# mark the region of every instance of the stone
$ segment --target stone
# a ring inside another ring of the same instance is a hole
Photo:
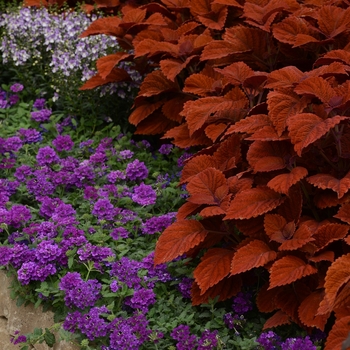
[[[52,312],[43,312],[41,308],[42,307],[36,308],[32,305],[18,307],[15,300],[11,299],[10,294],[10,281],[4,271],[0,270],[0,340],[1,350],[18,350],[20,346],[11,344],[11,336],[12,338],[17,330],[20,334],[24,334],[33,332],[34,328],[49,328],[54,324]],[[77,350],[81,348],[63,341],[61,341],[56,343],[52,349],[45,344],[34,344],[34,350]]]

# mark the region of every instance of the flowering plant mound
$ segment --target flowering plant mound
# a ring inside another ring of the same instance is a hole
[[[7,83],[15,75],[26,85],[27,93],[31,92],[32,98],[36,97],[39,90],[44,96],[48,94],[54,102],[53,107],[57,110],[65,109],[69,113],[75,114],[79,117],[83,115],[90,115],[92,120],[97,115],[115,120],[122,124],[122,119],[126,120],[126,115],[141,80],[141,75],[131,68],[128,64],[122,63],[121,67],[127,72],[129,82],[114,82],[99,89],[99,95],[95,92],[79,92],[78,88],[85,81],[92,77],[96,72],[96,60],[103,55],[118,51],[120,48],[115,38],[104,35],[88,38],[79,38],[80,33],[102,14],[87,14],[81,11],[69,11],[64,8],[60,10],[41,8],[25,8],[0,12],[0,50],[2,54],[0,60],[4,68],[10,75],[3,83]],[[111,112],[116,110],[120,111],[118,116]]]
[[[0,181],[0,264],[13,278],[13,292],[18,305],[31,303],[54,311],[56,324],[50,329],[35,329],[30,335],[16,334],[13,340],[14,344],[22,344],[21,350],[29,349],[29,345],[44,341],[51,347],[60,338],[80,345],[82,349],[120,350],[125,349],[207,349],[240,348],[255,349],[266,342],[261,330],[264,319],[256,318],[256,309],[251,300],[252,292],[241,293],[232,300],[217,305],[215,300],[207,305],[192,307],[190,300],[193,263],[184,256],[168,264],[154,265],[154,247],[159,234],[174,221],[176,211],[187,195],[178,185],[182,165],[188,154],[166,143],[156,150],[146,141],[133,141],[130,136],[122,134],[119,127],[109,124],[93,134],[72,117],[63,118],[50,112],[43,98],[28,102],[22,85],[17,83],[0,92],[0,166],[2,170]],[[304,349],[317,349],[310,341],[295,337],[296,344],[305,344]],[[282,349],[299,349],[296,347],[283,347],[290,338],[283,342],[276,334],[276,343]],[[250,312],[251,323],[246,322]]]

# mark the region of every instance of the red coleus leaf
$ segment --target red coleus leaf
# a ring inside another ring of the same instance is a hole
[[[322,261],[328,261],[332,262],[334,261],[334,257],[335,255],[333,251],[324,251],[326,252],[322,252],[318,255],[316,255],[314,256],[309,258],[308,260],[313,262],[316,263]]]
[[[350,13],[349,8],[345,9],[335,6],[325,5],[320,8],[318,12],[318,24],[319,28],[322,32],[327,38],[333,38],[338,35],[348,30],[350,25]]]
[[[277,132],[280,137],[286,128],[288,118],[302,112],[307,106],[308,99],[305,97],[300,98],[292,89],[288,90],[288,89],[280,92],[278,91],[272,91],[268,93],[267,100],[268,107],[269,111],[269,115],[270,119],[274,126]]]
[[[214,30],[222,30],[224,27],[226,19],[228,14],[228,10],[227,7],[223,6],[221,7],[215,11],[211,11],[208,13],[202,16],[200,15],[197,17],[200,22],[208,28]],[[195,3],[194,1],[193,4]]]
[[[149,103],[148,101],[144,101],[144,103],[136,108],[130,115],[129,118],[129,122],[134,125],[138,125],[141,121],[145,119],[162,106],[163,102],[159,101],[154,103]]]
[[[268,76],[267,83],[265,84],[265,88],[277,90],[281,89],[290,88],[294,88],[299,81],[304,78],[305,74],[294,66],[288,66],[281,69],[272,71]]]
[[[347,339],[350,331],[350,316],[348,316],[340,319],[335,322],[327,338],[324,350],[337,350],[344,349],[342,346],[343,342]]]
[[[301,259],[295,256],[289,255],[274,262],[269,271],[270,273],[270,284],[269,289],[293,283],[297,280],[309,275],[317,273],[317,269],[310,265],[306,263]]]
[[[299,306],[304,299],[311,293],[309,286],[301,281],[297,280],[292,284],[285,285],[283,288],[277,287],[274,300],[277,307],[278,308],[290,317],[293,322],[300,324],[300,322],[298,314],[298,310]]]
[[[173,128],[165,133],[165,134],[162,138],[166,139],[167,138],[174,138],[172,143],[180,148],[185,148],[193,146],[203,145],[207,145],[207,146],[212,144],[211,140],[200,130],[190,135],[188,127],[186,123],[184,123],[179,126]]]
[[[111,72],[116,65],[122,60],[127,59],[132,57],[133,56],[129,54],[124,52],[119,52],[117,53],[105,56],[102,57],[97,60],[96,64],[99,74],[103,80],[104,79],[111,73]]]
[[[182,184],[189,181],[192,178],[201,172],[203,169],[211,167],[216,168],[217,164],[216,160],[211,156],[207,155],[200,155],[194,157],[188,162],[185,164],[181,174],[181,179],[180,183]]]
[[[264,228],[266,233],[271,240],[281,243],[293,236],[296,228],[294,222],[287,223],[287,222],[283,216],[275,214],[266,214],[264,217]]]
[[[234,100],[232,97],[232,93],[230,96],[216,97],[204,97],[194,101],[189,101],[185,103],[183,110],[180,114],[186,117],[187,124],[191,134],[198,130],[207,122],[209,118],[218,115],[220,116],[220,112],[228,112],[232,111],[232,114],[235,109],[242,109],[247,107],[248,101],[246,97],[242,91],[235,89],[240,91],[236,95]]]
[[[274,298],[276,294],[276,290],[268,290],[268,286],[269,286],[268,282],[262,286],[258,292],[256,299],[256,304],[260,312],[269,313],[274,312],[272,311],[276,310],[276,306],[274,302]]]
[[[277,175],[271,180],[267,183],[267,186],[275,191],[280,193],[287,194],[291,186],[292,186],[298,182],[308,174],[308,172],[306,168],[302,167],[295,167],[289,172],[291,173]]]
[[[198,245],[205,240],[208,232],[199,221],[193,220],[181,220],[174,223],[166,229],[159,238],[156,245],[154,263],[157,265],[166,262],[168,262],[180,256]]]
[[[250,146],[247,154],[247,158],[249,165],[253,168],[254,172],[268,172],[276,170],[284,169],[286,166],[285,161],[286,155],[289,155],[288,148],[289,148],[287,144],[282,142],[271,142],[255,141]]]
[[[185,85],[183,89],[184,92],[189,93],[195,94],[200,96],[205,97],[212,95],[215,91],[214,85],[216,81],[215,79],[204,74],[198,73],[197,74],[193,74],[188,77],[185,81]]]
[[[176,77],[180,74],[182,70],[186,68],[186,66],[197,56],[189,56],[185,61],[185,62],[179,59],[165,59],[160,61],[160,67],[163,73],[169,80],[174,81]]]
[[[319,188],[324,189],[330,189],[337,193],[339,199],[343,197],[345,193],[347,193],[350,187],[350,172],[348,172],[344,178],[340,179],[338,179],[328,174],[318,174],[307,178],[306,180],[310,183]]]
[[[226,249],[218,248],[209,249],[201,259],[201,261],[194,271],[193,275],[194,275],[195,280],[201,290],[201,295],[207,291],[211,287],[215,285],[223,279],[230,273],[231,265],[231,261],[234,255],[234,251]]]
[[[184,117],[180,115],[181,110],[182,111],[184,103],[188,101],[191,98],[188,96],[184,96],[184,95],[180,93],[179,95],[175,95],[174,97],[169,100],[165,102],[162,108],[162,111],[167,118],[176,122],[181,123]]]
[[[348,65],[350,64],[350,52],[345,50],[332,50],[323,55],[322,57],[316,60],[315,65],[315,66],[324,65],[328,65],[332,63],[333,62],[341,62]]]
[[[231,202],[230,206],[227,212],[227,214],[224,220],[231,219],[248,219],[256,217],[272,210],[279,206],[284,200],[278,193],[266,187],[260,187],[258,188],[254,188],[243,191],[237,194]]]
[[[263,330],[276,327],[283,325],[289,324],[291,323],[291,319],[290,318],[287,314],[280,310],[278,311],[266,321],[263,327]]]
[[[332,311],[336,301],[337,295],[339,292],[341,287],[348,283],[350,279],[350,273],[349,275],[350,267],[350,254],[342,256],[333,262],[332,264],[328,269],[326,274],[324,287],[325,289],[325,296],[319,307],[318,312],[319,315],[327,314]]]
[[[333,241],[343,239],[348,233],[350,227],[347,225],[335,223],[331,223],[323,225],[319,228],[313,236],[314,240],[313,244],[315,244],[318,248],[318,250],[322,250],[324,248]]]
[[[229,188],[228,188],[225,176],[222,172],[214,168],[208,168],[191,178],[190,182],[187,184],[186,188],[190,196],[187,200],[190,202],[197,204],[204,204],[219,205],[223,198],[227,196]]]
[[[84,85],[79,88],[81,90],[85,90],[92,89],[96,87],[100,86],[113,82],[129,81],[132,79],[131,78],[127,72],[123,69],[117,68],[113,68],[109,74],[104,78],[101,77],[99,73],[98,73],[91,78],[83,84]]]
[[[135,134],[152,135],[160,134],[164,133],[165,130],[167,130],[171,129],[177,125],[178,123],[175,122],[163,117],[165,116],[163,114],[159,109],[152,114],[152,117],[142,120],[137,126],[137,130],[136,128]]]
[[[202,205],[193,204],[195,203],[185,202],[178,210],[176,216],[177,221],[183,220],[192,215],[194,215],[198,213],[201,206]]]
[[[173,57],[177,57],[178,55],[178,50],[179,50],[177,45],[167,42],[159,42],[155,40],[151,39],[145,39],[141,41],[135,46],[135,57],[139,57],[144,56],[151,57],[155,55],[162,54],[167,54]]]
[[[114,17],[105,17],[97,19],[91,23],[89,27],[84,31],[82,33],[79,38],[83,38],[92,35],[102,34],[114,36],[119,37],[119,36],[123,36],[124,32],[124,29],[120,28],[119,25],[121,24],[122,20],[118,17],[116,16],[112,16]]]
[[[242,286],[242,281],[240,276],[230,276],[232,277],[225,278],[213,286],[209,288],[206,292],[202,294],[201,290],[196,282],[193,283],[191,291],[192,301],[192,305],[199,305],[204,303],[208,303],[210,299],[216,299],[219,295],[218,301],[223,301],[233,297],[241,290]]]
[[[236,62],[222,69],[218,69],[217,67],[216,71],[217,71],[224,75],[225,77],[231,84],[236,85],[242,85],[245,80],[249,77],[254,76],[254,72],[248,65],[243,62]]]
[[[314,202],[316,206],[317,207],[321,209],[332,207],[333,207],[347,203],[350,201],[350,193],[348,192],[340,199],[338,199],[338,197],[336,193],[330,190],[326,190],[319,193],[314,197]]]
[[[290,238],[286,240],[279,246],[278,250],[281,251],[287,251],[296,250],[302,247],[308,243],[314,241],[314,238],[312,237],[313,233],[306,224],[304,224],[299,227]]]
[[[349,224],[350,224],[350,203],[346,203],[342,205],[336,215],[332,216],[335,218],[337,218]]]
[[[269,262],[275,260],[278,254],[270,248],[267,244],[260,240],[254,240],[246,245],[238,249],[234,256],[232,260],[231,274],[233,275],[248,271],[254,268],[263,266]]]
[[[273,35],[278,41],[295,46],[299,46],[311,42],[318,42],[318,38],[312,37],[315,35],[315,31],[312,31],[308,23],[305,19],[291,15],[273,26],[272,31]]]
[[[166,78],[160,70],[156,70],[147,75],[140,86],[140,90],[138,96],[145,96],[143,97],[155,96],[165,92],[167,93],[174,92],[179,90],[179,86],[175,83]]]
[[[236,26],[229,28],[227,28],[223,36],[223,40],[226,41],[232,45],[231,47],[233,51],[232,53],[238,54],[236,53],[252,52],[259,56],[263,55],[267,50],[267,43],[265,33],[258,29],[241,26]]]
[[[211,124],[206,127],[204,131],[207,137],[211,139],[214,142],[222,135],[227,128],[227,124],[225,123],[219,123],[217,124]]]
[[[329,317],[330,313],[323,315],[316,315],[320,303],[324,297],[324,290],[316,290],[304,299],[300,305],[298,309],[298,313],[300,320],[305,326],[310,327],[316,327],[324,332],[324,328]]]
[[[217,163],[217,168],[222,171],[227,171],[237,167],[235,165],[241,161],[241,138],[237,135],[232,135],[222,142],[220,144],[216,151],[212,154]]]
[[[270,27],[272,23],[276,16],[284,10],[286,10],[289,12],[293,12],[299,9],[300,5],[294,0],[287,0],[283,1],[277,0],[273,0],[263,4],[263,5],[247,2],[244,5],[244,12],[243,16],[247,18],[246,22],[254,26],[256,26],[270,33]]]
[[[320,77],[310,77],[300,82],[294,90],[297,93],[301,95],[311,95],[317,98],[324,103],[328,103],[335,95],[335,91],[328,82],[324,79]]]
[[[324,120],[318,116],[312,113],[301,113],[293,116],[289,118],[287,122],[290,136],[295,150],[299,156],[301,156],[302,150],[319,139],[324,135],[337,124],[344,120],[349,119],[349,117],[341,116],[337,116]]]
[[[234,133],[246,133],[251,134],[261,129],[266,126],[271,126],[272,124],[269,117],[265,114],[258,114],[256,115],[252,115],[240,120],[233,125],[230,126],[225,133],[225,136],[230,135]]]

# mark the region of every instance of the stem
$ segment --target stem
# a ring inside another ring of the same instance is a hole
[[[312,212],[316,220],[316,221],[320,221],[320,219],[318,213],[316,209],[312,204],[308,193],[303,182],[301,180],[301,187],[305,196],[307,200],[307,204],[309,208]]]
[[[335,164],[330,161],[321,149],[320,153],[321,155],[332,168],[338,171],[338,169],[335,165]]]

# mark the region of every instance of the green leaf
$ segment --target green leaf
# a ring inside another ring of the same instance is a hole
[[[55,336],[48,328],[45,328],[45,330],[44,339],[46,343],[49,347],[53,347],[56,341]]]

